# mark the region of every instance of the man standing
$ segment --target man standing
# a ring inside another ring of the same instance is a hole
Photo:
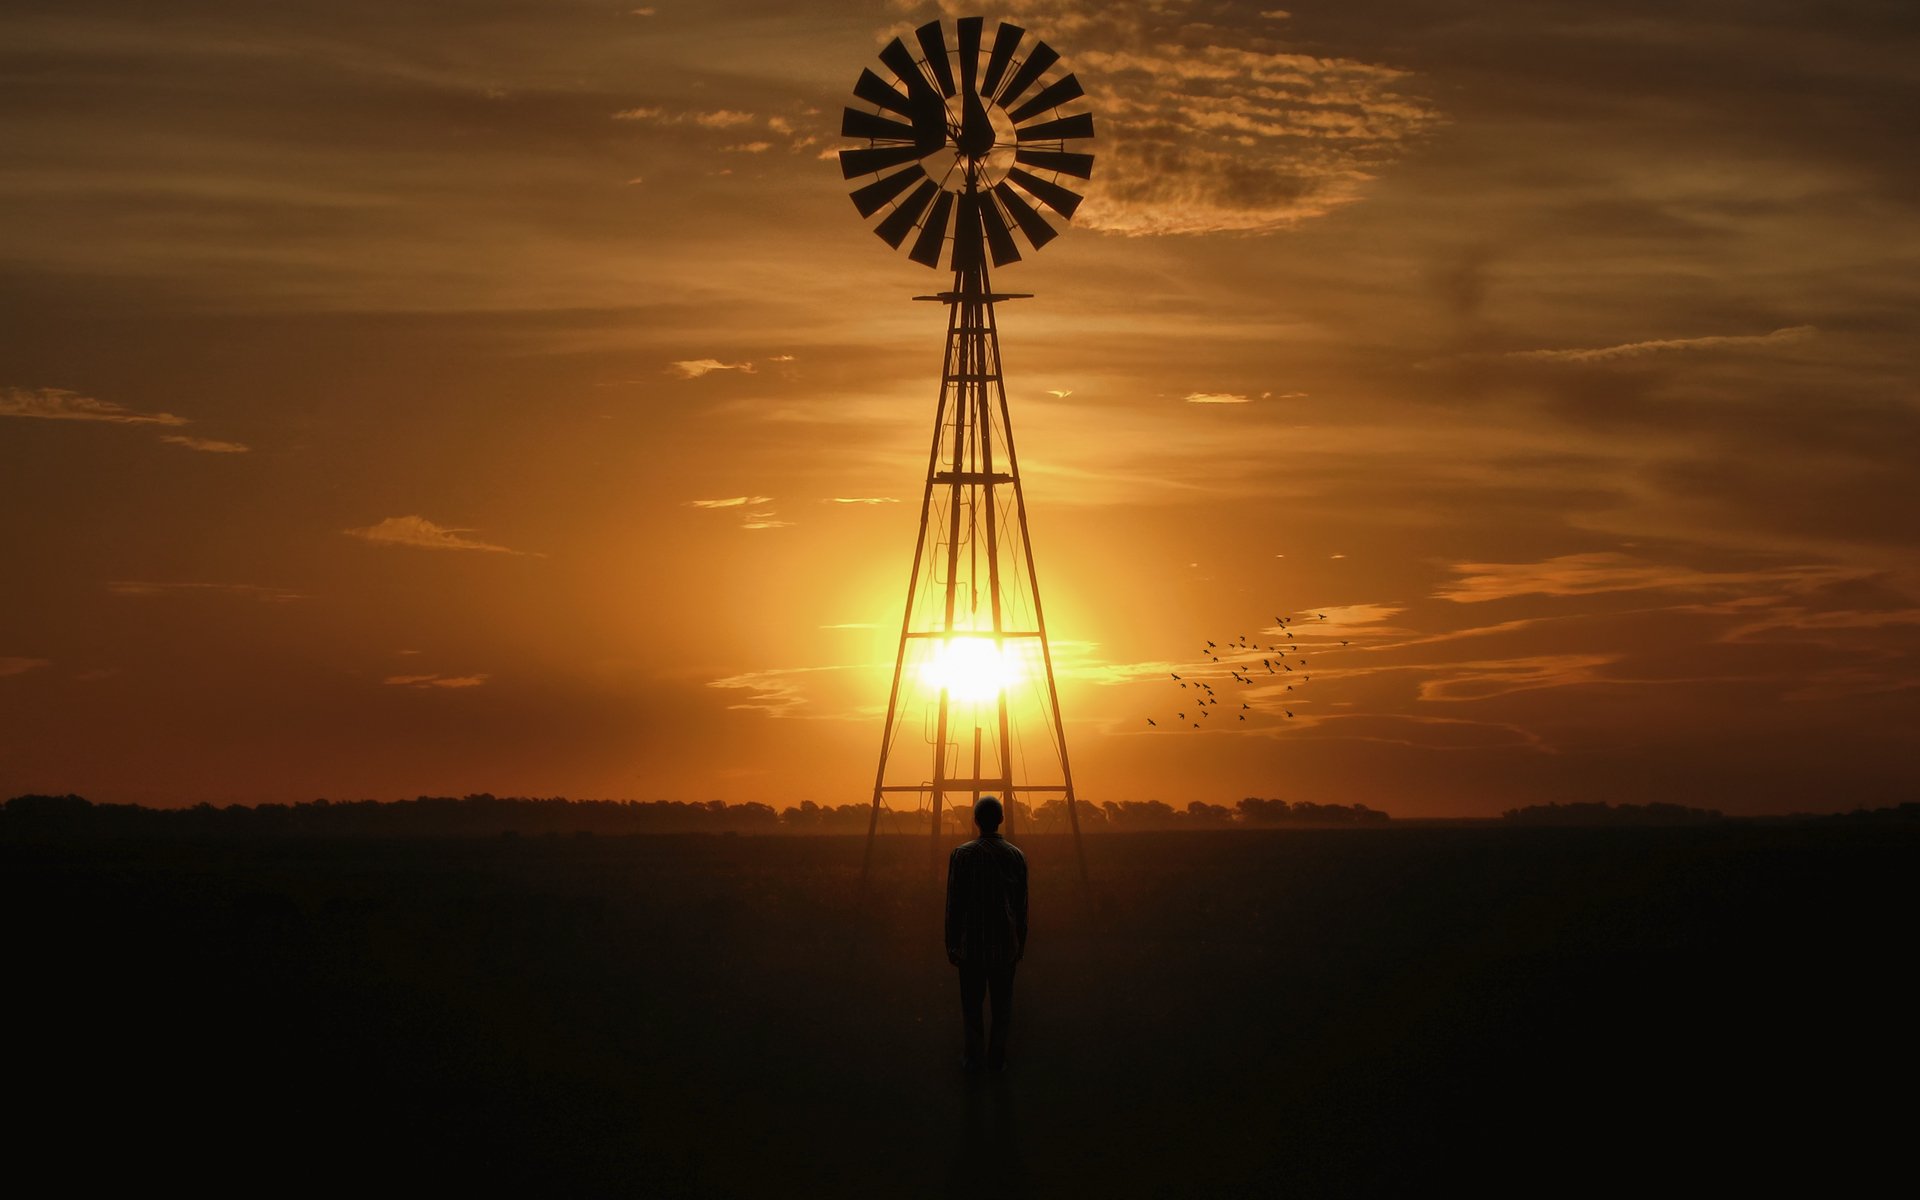
[[[991,1039],[986,1046],[984,1065],[994,1071],[1004,1070],[1011,1019],[1011,995],[1015,967],[1023,955],[1028,923],[1027,867],[1022,853],[998,833],[1004,811],[998,799],[987,795],[974,804],[973,817],[980,836],[953,849],[949,859],[944,937],[949,961],[958,967],[965,1034],[964,1067],[977,1070],[982,1064],[983,999],[991,999]]]

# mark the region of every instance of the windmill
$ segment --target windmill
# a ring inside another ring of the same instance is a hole
[[[951,49],[940,21],[924,24],[913,33],[918,53],[897,37],[878,54],[887,76],[863,69],[853,91],[862,106],[845,109],[841,134],[868,142],[839,156],[856,208],[883,241],[925,267],[952,271],[952,289],[916,299],[946,304],[949,312],[940,388],[915,548],[875,779],[863,880],[887,794],[929,794],[933,821],[932,862],[937,865],[947,799],[995,792],[1006,799],[1006,830],[1012,833],[1017,799],[1046,795],[1062,797],[1083,881],[1086,877],[1072,778],[1001,365],[994,303],[1027,296],[992,292],[988,270],[1020,261],[1022,240],[1035,251],[1058,235],[1053,221],[1070,219],[1082,199],[1063,179],[1090,179],[1093,156],[1067,147],[1094,134],[1091,114],[1065,111],[1083,98],[1081,85],[1044,41],[1023,50],[1025,29],[1002,22],[985,48],[982,17],[957,20]],[[905,730],[915,726],[932,751],[930,776],[908,762],[909,782],[895,781],[907,756],[892,753]],[[1029,750],[1021,726],[1037,719],[1047,745]],[[1034,700],[1016,710],[1009,693],[1025,685]]]

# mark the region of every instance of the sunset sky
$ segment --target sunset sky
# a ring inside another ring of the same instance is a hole
[[[1362,802],[1403,816],[1486,814],[1546,800],[1674,801],[1752,814],[1912,800],[1920,710],[1920,442],[1915,315],[1920,309],[1920,24],[1909,5],[1806,3],[1107,3],[1019,0],[1000,6],[471,0],[10,2],[0,34],[0,797],[40,790],[162,805],[468,793],[860,804],[870,791],[938,384],[944,309],[909,301],[942,281],[878,241],[854,211],[832,154],[854,79],[887,39],[933,16],[1009,17],[1055,46],[1089,89],[1098,164],[1074,228],[994,281],[1037,297],[1000,306],[1002,349],[1079,792],[1084,800]],[[1279,615],[1311,623],[1313,684],[1231,730],[1166,728],[1206,639],[1274,640]]]

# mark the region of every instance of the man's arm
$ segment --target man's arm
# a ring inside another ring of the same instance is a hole
[[[960,938],[962,915],[960,889],[960,854],[957,848],[950,853],[947,877],[944,937],[947,955],[950,963],[958,965],[960,958]]]
[[[1026,860],[1021,856],[1017,860],[1017,869],[1015,873],[1014,905],[1018,939],[1019,943],[1015,962],[1023,954],[1028,934],[1028,875]]]

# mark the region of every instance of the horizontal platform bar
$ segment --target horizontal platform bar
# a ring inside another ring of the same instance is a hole
[[[1068,789],[1063,785],[1016,785],[1004,786],[989,782],[993,790],[1002,791],[1014,794],[1025,793],[1065,793]],[[883,793],[918,793],[936,790],[932,784],[917,785],[889,785],[878,789]],[[945,791],[973,790],[972,781],[960,781],[948,780],[938,790]]]
[[[944,381],[950,383],[983,382],[999,382],[1003,377],[997,373],[963,373],[961,374],[951,374],[944,376]]]
[[[938,302],[952,304],[964,301],[984,302],[995,302],[1028,298],[1032,298],[1034,294],[996,293],[983,295],[975,293],[958,293],[949,291],[930,295],[913,296],[912,300]]]
[[[932,483],[943,484],[982,485],[991,483],[998,484],[1009,484],[1013,482],[1013,475],[1006,473],[996,472],[992,473],[978,472],[949,472],[938,472],[932,476]]]
[[[949,631],[945,630],[909,631],[904,635],[909,638],[929,638],[966,637],[990,638],[997,636],[1004,638],[1023,638],[1041,636],[1037,630],[1026,630],[1018,631],[1004,630],[997,635],[989,630],[956,630]]]

